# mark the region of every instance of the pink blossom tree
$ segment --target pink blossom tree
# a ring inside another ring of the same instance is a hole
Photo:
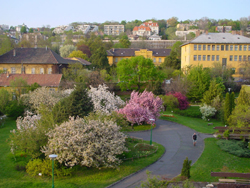
[[[153,93],[145,91],[142,93],[137,92],[133,91],[130,98],[129,102],[127,102],[126,106],[118,111],[118,113],[123,114],[125,117],[132,125],[135,124],[151,123],[153,122],[149,120],[152,119],[156,120],[156,118],[160,116],[160,112],[163,106],[162,105],[163,103],[160,97],[155,97]]]

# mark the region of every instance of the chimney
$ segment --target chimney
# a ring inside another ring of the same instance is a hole
[[[115,51],[113,47],[113,53]]]
[[[197,37],[200,35],[200,31],[198,29],[195,34],[196,34],[196,38]]]
[[[234,30],[232,30],[232,34],[235,35],[236,33],[236,31]]]
[[[7,78],[9,78],[9,71],[7,71]]]
[[[14,48],[13,50],[13,56],[15,57],[16,56],[16,52]]]
[[[206,33],[207,36],[208,34],[208,30],[207,29],[205,33]]]
[[[240,35],[244,36],[243,35],[243,31],[241,30],[240,30]]]

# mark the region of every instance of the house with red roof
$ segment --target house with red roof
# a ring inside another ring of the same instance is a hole
[[[135,26],[133,30],[133,35],[143,36],[147,36],[148,37],[152,35],[153,34],[157,34],[158,36],[159,32],[159,27],[158,23],[155,23],[151,21],[146,22],[143,23],[139,26]]]

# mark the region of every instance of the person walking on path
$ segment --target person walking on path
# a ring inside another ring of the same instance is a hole
[[[193,141],[193,145],[195,146],[197,141],[197,136],[195,132],[192,137]]]

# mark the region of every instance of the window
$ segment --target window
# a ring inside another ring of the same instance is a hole
[[[31,74],[35,74],[35,68],[32,68],[31,70]]]
[[[118,62],[118,58],[115,58],[115,62]]]
[[[156,62],[156,58],[153,58],[153,62],[155,63]]]
[[[226,51],[230,50],[229,49],[229,45],[226,45]]]
[[[207,50],[210,50],[210,45],[208,45]]]
[[[246,61],[247,57],[245,54],[243,57],[243,61]]]
[[[194,48],[194,50],[197,50],[197,45],[195,43]]]
[[[201,45],[198,45],[198,50],[201,51]]]
[[[203,55],[203,61],[206,61],[206,55]]]
[[[203,50],[206,50],[206,45],[203,45]]]
[[[198,61],[201,61],[201,55],[198,55]]]
[[[3,68],[3,73],[7,73],[7,68]]]
[[[212,51],[215,51],[215,45],[212,45]]]
[[[233,57],[234,56],[230,55],[229,61],[233,61]]]
[[[248,56],[248,61],[250,61],[250,56]]]
[[[242,45],[239,45],[239,51],[242,51]]]
[[[247,45],[244,45],[244,51],[247,51]]]
[[[233,45],[230,45],[230,51],[233,51]]]
[[[215,61],[215,55],[212,55],[212,61]]]
[[[194,55],[194,61],[197,61],[197,55]]]
[[[40,68],[40,74],[44,74],[44,68]]]
[[[121,61],[123,58],[120,58]]]
[[[52,68],[48,68],[48,74],[52,74]]]
[[[237,61],[238,60],[238,56],[236,54],[234,57],[234,61]]]
[[[210,55],[207,55],[207,61],[210,61]]]
[[[231,69],[233,74],[235,74],[235,68],[233,68]]]
[[[248,47],[248,51],[250,51],[250,44]]]
[[[237,51],[238,51],[238,45],[235,45],[235,46],[234,50]]]
[[[239,61],[242,61],[242,57],[243,56],[239,55]]]
[[[224,51],[224,45],[221,45],[221,51]]]
[[[159,58],[159,62],[161,62],[161,58]]]
[[[216,61],[219,61],[219,55],[216,55]]]
[[[217,45],[217,51],[221,50],[220,49],[220,45]]]
[[[11,67],[11,73],[14,74],[16,73],[16,68],[15,67]]]

